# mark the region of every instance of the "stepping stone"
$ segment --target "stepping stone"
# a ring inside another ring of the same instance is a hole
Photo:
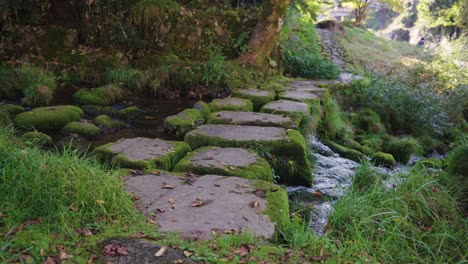
[[[305,81],[301,82],[295,82],[288,85],[287,88],[288,91],[298,91],[311,93],[317,95],[318,97],[322,97],[323,95],[327,90],[323,88],[318,87],[313,84],[312,85],[310,81]]]
[[[243,99],[239,98],[230,97],[228,98],[220,99],[216,99],[212,101],[209,105],[212,111],[212,112],[223,111],[223,110],[230,111],[243,111],[252,112],[253,110],[253,105],[251,101],[247,99]]]
[[[164,129],[166,133],[174,136],[177,138],[181,138],[189,131],[206,122],[205,121],[198,109],[187,109],[175,115],[169,116],[164,119]]]
[[[273,182],[273,175],[272,170],[267,161],[261,158],[253,151],[240,148],[203,147],[194,151],[180,161],[174,168],[174,172],[190,172],[201,175],[211,174],[243,177],[249,179],[253,179],[264,180],[269,182]]]
[[[296,129],[298,124],[290,118],[279,115],[263,113],[249,112],[242,112],[224,111],[212,113],[209,118],[208,123],[215,124],[245,125],[260,126],[280,127]]]
[[[279,177],[281,182],[293,185],[301,185],[310,186],[312,179],[311,167],[307,158],[305,141],[301,134],[295,130],[273,127],[244,126],[234,125],[218,125],[211,124],[207,125],[203,125],[198,128],[187,133],[184,140],[194,149],[204,146],[235,147],[240,147],[253,148],[258,153],[262,153],[264,158],[266,158]]]
[[[160,169],[171,170],[175,164],[191,150],[188,144],[183,142],[167,141],[156,139],[137,137],[138,138],[123,139],[116,142],[107,144],[99,147],[95,150],[98,155],[104,158],[111,159],[122,167],[142,169],[144,168],[151,169]]]
[[[278,97],[280,98],[278,99],[283,99],[288,100],[302,102],[307,103],[310,105],[316,105],[320,103],[320,100],[318,96],[314,94],[305,91],[291,90],[293,91],[288,91],[280,93]]]
[[[270,91],[257,89],[250,88],[248,89],[236,89],[231,92],[231,95],[235,97],[241,97],[239,98],[249,99],[253,104],[253,106],[255,110],[259,110],[261,106],[262,106],[271,101],[275,100],[276,94],[274,91]]]
[[[299,125],[304,117],[310,115],[310,107],[307,103],[285,100],[274,101],[269,103],[265,105],[261,108],[260,112],[266,113],[277,114],[283,115],[291,118],[295,123]]]
[[[161,171],[159,175],[127,176],[126,181],[126,191],[138,197],[137,208],[157,223],[159,232],[177,232],[184,236],[200,239],[208,239],[216,234],[249,232],[261,237],[272,238],[275,232],[275,225],[283,226],[289,219],[289,208],[287,194],[284,188],[264,181],[249,180],[244,178],[213,175],[200,176],[188,175],[186,177]]]

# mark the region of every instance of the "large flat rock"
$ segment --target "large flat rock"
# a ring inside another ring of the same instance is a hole
[[[251,88],[247,89],[236,89],[231,92],[232,96],[241,98],[248,99],[252,102],[255,110],[261,109],[260,108],[260,107],[271,101],[275,100],[276,94],[274,91],[270,91]]]
[[[319,97],[316,95],[307,91],[297,90],[289,90],[291,91],[282,92],[277,96],[281,99],[295,101],[302,102],[310,104],[318,104],[320,101]]]
[[[270,113],[288,114],[299,113],[306,115],[310,114],[309,104],[305,103],[288,100],[277,100],[279,101],[274,101],[269,103],[262,107],[261,112]]]
[[[294,91],[305,92],[313,94],[319,97],[322,97],[326,91],[326,89],[324,88],[319,87],[315,85],[315,82],[311,81],[294,81],[289,84],[286,88],[287,91]]]
[[[211,124],[207,125],[203,125],[198,128],[187,133],[184,140],[194,149],[205,146],[254,148],[258,153],[262,153],[264,158],[266,158],[277,174],[282,182],[292,185],[310,185],[312,181],[312,175],[310,165],[306,153],[306,144],[303,137],[298,131],[276,127],[243,126],[235,125],[218,125]]]
[[[98,147],[95,153],[105,158],[111,159],[123,167],[134,168],[156,168],[169,170],[173,168],[173,166],[191,150],[189,146],[184,142],[168,141],[156,139],[138,137],[136,138],[124,139]]]
[[[185,236],[204,239],[208,239],[215,234],[221,234],[226,232],[235,233],[249,232],[270,239],[275,233],[275,221],[282,225],[286,221],[289,213],[287,195],[284,189],[278,186],[261,181],[254,181],[236,177],[228,177],[213,175],[207,175],[198,177],[191,175],[186,178],[161,172],[159,176],[152,175],[136,176],[129,176],[126,180],[126,191],[139,197],[137,207],[145,214],[153,218],[157,223],[159,231],[168,232],[176,231]]]
[[[297,129],[297,123],[293,121],[290,117],[286,117],[281,115],[270,114],[264,113],[246,112],[222,111],[220,112],[212,113],[209,118],[208,122],[212,124],[222,124],[237,125],[260,126],[279,127]]]
[[[230,97],[228,98],[220,99],[216,99],[209,103],[209,106],[213,112],[226,110],[229,111],[245,111],[249,112],[253,111],[253,105],[251,101],[247,99],[236,98],[234,97]]]
[[[230,176],[235,176],[272,182],[273,178],[272,170],[267,161],[261,158],[254,152],[250,150],[239,148],[204,147],[194,151],[179,162],[174,169],[175,172],[190,172],[201,175],[212,174]]]

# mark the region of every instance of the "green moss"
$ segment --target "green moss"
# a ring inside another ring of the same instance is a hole
[[[86,114],[92,116],[106,115],[110,116],[117,115],[117,111],[112,107],[108,106],[86,105],[84,105],[80,107],[84,112]]]
[[[15,126],[22,129],[36,129],[40,131],[57,130],[74,121],[79,121],[84,112],[81,109],[75,106],[64,105],[66,106],[42,107],[36,108],[30,111],[18,114],[14,119]]]
[[[61,133],[66,135],[71,134],[76,134],[81,135],[85,137],[89,137],[92,138],[98,136],[101,132],[100,128],[91,123],[77,122],[71,122],[61,129]]]
[[[235,176],[250,179],[265,180],[263,181],[273,182],[273,177],[272,170],[270,166],[267,161],[259,157],[256,162],[245,167],[241,166],[232,166],[224,164],[220,164],[220,167],[209,166],[209,165],[204,166],[196,165],[192,163],[192,158],[201,152],[211,150],[216,147],[207,146],[197,149],[181,160],[174,168],[174,172],[192,172],[196,174],[205,175],[210,175],[208,174],[216,175]],[[255,152],[250,151],[254,156]]]
[[[251,101],[246,99],[232,98],[226,98],[224,99],[216,99],[209,103],[210,109],[214,112],[223,111],[244,111],[249,112],[253,111],[253,105]]]
[[[207,120],[211,113],[211,109],[209,105],[206,103],[202,101],[198,101],[194,106],[193,108],[198,110],[203,118],[206,120]]]
[[[124,123],[120,121],[116,120],[114,120],[110,117],[106,115],[99,115],[94,119],[94,123],[101,128],[108,129],[118,129],[123,127],[124,125]]]
[[[452,174],[464,176],[466,178],[468,175],[468,143],[466,142],[459,145],[452,150],[449,155],[447,159],[447,171]]]
[[[343,139],[348,138],[352,130],[351,129],[346,122],[344,115],[341,109],[337,103],[329,94],[325,94],[323,102],[323,116],[320,123],[319,128],[319,133],[321,136],[330,140]]]
[[[294,101],[306,103],[310,106],[316,105],[320,105],[320,100],[317,96],[317,98],[301,98],[299,99],[295,97],[291,97],[287,96],[287,92],[289,91],[285,91],[278,94],[278,99],[280,99]]]
[[[194,129],[205,122],[205,121],[200,112],[196,109],[187,109],[175,115],[167,117],[164,121],[164,130],[169,134],[173,135],[178,138],[182,138],[189,131]]]
[[[121,166],[126,168],[147,169],[153,169],[172,170],[178,161],[187,155],[187,153],[191,151],[191,149],[189,145],[183,142],[171,141],[165,141],[172,144],[173,146],[172,150],[165,155],[149,160],[139,160],[131,159],[122,153],[115,153],[109,149],[114,143],[110,143],[99,147],[95,149],[95,153],[101,158],[112,161]]]
[[[83,88],[77,91],[73,96],[73,98],[77,103],[81,104],[90,105],[88,104],[95,105],[106,106],[111,105],[124,98],[124,90],[120,86],[112,84],[108,84],[110,85],[103,86],[89,90]]]
[[[356,150],[350,149],[343,146],[332,141],[326,140],[324,140],[324,143],[328,146],[335,152],[339,154],[341,156],[345,158],[350,159],[354,161],[359,162],[364,159],[365,159],[365,155],[362,153]]]
[[[298,126],[296,122],[292,121],[292,119],[289,121],[285,121],[281,123],[270,123],[269,121],[267,125],[266,121],[264,124],[259,124],[259,123],[255,121],[241,122],[237,123],[235,122],[230,118],[224,118],[220,116],[219,112],[215,112],[210,114],[207,120],[208,125],[209,124],[218,124],[235,125],[239,125],[260,126],[269,126],[276,127],[291,128],[295,129]]]
[[[404,164],[406,164],[409,162],[411,154],[421,154],[422,150],[422,147],[418,140],[412,137],[406,136],[408,137],[404,137],[397,139],[395,138],[391,139],[387,146],[385,146],[386,151],[394,156],[395,160]]]
[[[288,195],[286,191],[283,187],[263,181],[256,181],[251,185],[258,190],[262,190],[266,192],[267,208],[264,212],[264,214],[268,215],[273,222],[277,223],[277,228],[281,228],[288,224],[290,220],[289,215],[289,204]]]
[[[280,176],[280,182],[292,185],[298,185],[311,186],[313,178],[310,163],[307,154],[305,141],[301,133],[295,130],[288,130],[284,137],[285,138],[274,141],[260,141],[238,140],[230,140],[214,136],[205,135],[192,131],[185,136],[185,141],[194,149],[204,146],[234,147],[247,148],[251,148],[270,163],[276,174]]]
[[[18,105],[10,104],[6,104],[4,105],[0,105],[0,113],[4,113],[10,116],[10,117],[14,117],[16,115],[25,111],[24,107]]]
[[[51,137],[46,134],[39,132],[26,132],[21,136],[21,140],[25,141],[26,142],[31,142],[34,144],[39,145],[37,146],[49,147],[53,145],[53,141]]]
[[[382,123],[379,115],[370,109],[363,109],[353,116],[352,121],[355,127],[363,130],[367,133],[373,134],[384,133],[386,132],[385,127]]]
[[[250,100],[251,101],[253,105],[253,109],[256,111],[260,110],[261,107],[269,102],[273,101],[275,99],[276,95],[274,91],[259,90],[259,92],[265,93],[265,95],[261,95],[261,94],[254,95],[248,92],[250,90],[246,89],[235,89],[231,91],[231,96]]]
[[[394,167],[396,162],[392,155],[387,153],[381,152],[376,152],[371,158],[371,160],[375,165],[387,167],[392,168]]]
[[[40,106],[49,104],[52,100],[54,96],[54,92],[56,88],[56,79],[53,74],[38,67],[23,66],[18,69],[19,76],[21,83],[26,104],[30,106]]]
[[[132,106],[121,110],[118,112],[119,116],[126,118],[131,118],[135,117],[141,113],[141,109],[136,106]]]
[[[415,166],[420,165],[418,166],[422,166],[426,168],[438,169],[442,169],[443,167],[443,162],[441,159],[433,158],[425,158],[416,162]],[[468,155],[467,156],[468,158]]]

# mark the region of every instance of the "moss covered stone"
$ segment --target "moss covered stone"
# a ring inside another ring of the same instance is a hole
[[[124,123],[118,120],[115,120],[110,117],[106,115],[99,115],[94,119],[94,123],[99,127],[103,129],[108,129],[112,130],[115,129],[119,129],[123,127],[124,125]]]
[[[312,175],[310,163],[307,157],[305,141],[303,137],[298,131],[275,127],[240,126],[234,125],[204,125],[187,133],[184,140],[194,149],[204,146],[237,147],[246,148],[251,148],[268,161],[274,169],[276,174],[280,176],[281,182],[293,185],[299,185],[310,186],[312,183]]]
[[[253,151],[239,148],[226,148],[212,147],[210,146],[197,149],[181,160],[174,168],[174,172],[192,172],[196,174],[205,175],[212,174],[217,175],[234,176],[252,179],[264,180],[271,182],[273,181],[273,177],[272,170],[267,161],[261,158],[255,153]]]
[[[295,129],[298,127],[298,123],[294,122],[292,118],[279,115],[263,113],[251,112],[220,111],[211,114],[208,119],[207,123],[216,124],[243,125],[281,127]]]
[[[468,177],[468,142],[467,144],[466,142],[459,145],[452,150],[449,155],[447,159],[447,171],[452,174],[457,175],[464,176],[465,178]]]
[[[422,146],[417,139],[407,136],[409,137],[396,138],[392,138],[385,148],[387,152],[392,154],[394,156],[395,160],[404,164],[408,163],[412,154],[421,154],[422,150]]]
[[[0,113],[4,113],[10,116],[10,117],[14,117],[16,115],[25,111],[24,107],[23,107],[19,105],[10,104],[6,104],[4,105],[0,105]]]
[[[61,129],[61,133],[66,135],[71,134],[76,134],[81,135],[85,137],[92,138],[97,136],[101,133],[101,129],[95,125],[91,123],[81,122],[71,122],[65,126]]]
[[[59,130],[67,124],[75,121],[79,121],[84,112],[81,109],[75,106],[67,106],[39,107],[27,112],[21,113],[17,115],[14,119],[15,126],[22,129],[35,129],[41,131]]]
[[[206,103],[202,101],[198,101],[194,106],[193,108],[198,110],[203,118],[206,120],[207,120],[212,111],[211,110],[210,106]]]
[[[225,98],[223,99],[216,99],[209,103],[210,109],[214,112],[226,110],[224,111],[245,111],[249,112],[253,111],[253,105],[251,101],[247,99],[233,98]]]
[[[319,105],[320,103],[320,98],[316,95],[312,93],[305,91],[292,90],[290,91],[286,91],[279,94],[278,97],[280,99],[294,101],[306,103],[311,106],[314,105]]]
[[[231,92],[231,96],[236,97],[247,99],[249,99],[253,104],[253,106],[254,110],[258,111],[261,107],[271,101],[275,100],[276,94],[274,91],[261,90],[257,89],[249,88],[251,89],[235,89]]]
[[[300,125],[304,119],[310,115],[310,106],[306,103],[287,100],[279,100],[268,103],[261,108],[260,112],[264,113],[277,114],[289,117],[298,125]]]
[[[125,139],[112,143],[107,144],[96,148],[96,153],[103,158],[112,160],[123,167],[130,168],[140,168],[172,170],[175,164],[187,154],[191,150],[189,145],[183,142],[167,141],[157,139],[143,138],[139,138]]]
[[[385,133],[385,127],[381,121],[380,116],[376,113],[370,109],[363,109],[353,116],[352,121],[355,127],[364,131],[371,134]]]
[[[113,107],[107,106],[87,105],[84,105],[80,107],[83,110],[85,114],[92,116],[106,115],[111,116],[117,115],[118,112]]]
[[[165,132],[178,138],[182,137],[189,131],[194,129],[205,122],[205,120],[197,109],[187,109],[175,115],[165,118],[164,123],[164,128]]]
[[[341,156],[348,159],[358,162],[365,159],[365,155],[359,151],[352,149],[350,149],[334,142],[333,141],[325,140],[324,143],[328,146],[335,152],[339,154]]]
[[[120,86],[112,84],[107,85],[92,89],[85,89],[83,88],[77,91],[73,96],[73,98],[77,103],[87,105],[93,105],[106,106],[111,105],[117,102],[123,98],[125,93],[124,94],[124,89]]]
[[[132,106],[123,109],[118,112],[119,116],[125,118],[133,118],[139,115],[142,111],[141,109],[136,106]]]
[[[390,154],[382,152],[376,152],[371,158],[371,160],[375,165],[382,166],[390,168],[392,168],[394,167],[396,162],[395,161],[394,157]]]
[[[53,145],[53,141],[51,137],[46,134],[40,132],[34,131],[36,132],[28,132],[24,133],[21,137],[22,140],[26,142],[31,142],[40,146],[47,147],[49,147]]]
[[[286,226],[290,220],[290,216],[289,201],[287,191],[282,187],[268,182],[262,181],[256,181],[251,184],[258,191],[264,191],[267,201],[267,209],[263,213],[269,216],[271,220],[277,224],[277,228],[281,228]]]

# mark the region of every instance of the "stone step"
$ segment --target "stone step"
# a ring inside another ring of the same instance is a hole
[[[208,239],[216,234],[248,232],[266,238],[272,238],[275,232],[275,226],[285,224],[289,217],[289,209],[287,193],[282,187],[263,181],[250,180],[237,177],[229,177],[214,175],[197,176],[189,175],[184,176],[161,171],[158,175],[128,176],[126,180],[126,191],[138,197],[137,206],[141,211],[156,222],[158,226],[158,231],[167,232],[177,232],[184,236],[200,239]]]
[[[227,97],[229,98],[218,99],[214,99],[210,104],[209,102],[209,106],[213,112],[222,111],[224,110],[229,111],[245,111],[249,112],[253,111],[253,105],[251,101],[247,99],[244,99],[232,97]]]
[[[232,90],[231,95],[231,96],[236,97],[247,99],[249,99],[253,104],[253,106],[255,110],[259,110],[262,106],[271,101],[275,100],[276,96],[276,94],[274,91],[270,91],[251,88],[247,89],[236,89]]]
[[[289,117],[297,124],[299,125],[303,118],[310,115],[310,106],[306,103],[288,100],[279,100],[268,103],[261,108],[260,112],[273,114],[277,114]]]
[[[244,125],[261,126],[279,127],[295,129],[299,126],[294,120],[289,117],[284,117],[286,116],[272,114],[251,112],[242,112],[224,111],[220,111],[222,112],[211,113],[207,123],[216,124]]]
[[[290,90],[280,93],[278,96],[279,99],[289,100],[293,101],[302,102],[306,103],[310,105],[316,105],[320,104],[320,100],[319,96],[316,95],[307,91],[297,90]]]
[[[205,146],[234,147],[251,148],[268,160],[275,172],[280,177],[280,181],[292,185],[302,185],[309,186],[312,182],[312,176],[311,169],[306,152],[306,144],[302,135],[297,131],[283,128],[273,127],[244,126],[234,125],[220,125],[210,124],[201,126],[185,135],[185,141],[194,149]]]
[[[123,139],[113,143],[109,143],[99,147],[95,151],[97,155],[103,158],[112,160],[121,166],[127,168],[136,168],[141,169],[145,168],[150,169],[157,169],[172,170],[175,164],[187,154],[191,150],[189,145],[183,142],[171,141],[156,139],[138,137],[136,138]]]
[[[272,170],[267,161],[261,158],[253,151],[240,148],[204,147],[197,149],[181,160],[174,168],[174,172],[189,172],[201,175],[214,174],[219,175],[243,177],[250,179],[264,180],[269,182],[273,182],[273,177]]]
[[[319,97],[320,98],[324,95],[327,90],[323,88],[316,86],[314,82],[308,81],[296,81],[291,83],[286,87],[286,91],[290,91],[307,92],[315,95]]]

